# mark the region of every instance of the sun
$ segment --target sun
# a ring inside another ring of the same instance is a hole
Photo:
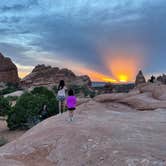
[[[119,77],[119,81],[123,83],[129,82],[128,81],[128,76],[126,75],[120,74],[122,75],[117,76]]]
[[[107,68],[110,72],[112,75],[112,77],[120,83],[122,83],[133,82],[135,79],[135,77],[139,68],[140,68],[142,60],[139,55],[140,55],[138,51],[138,53],[136,52],[124,50],[124,51],[120,49],[118,50],[108,51],[104,57],[104,62]]]

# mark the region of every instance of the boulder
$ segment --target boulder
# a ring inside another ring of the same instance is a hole
[[[21,80],[21,83],[22,87],[28,88],[32,87],[41,86],[49,86],[53,85],[58,84],[60,80],[64,80],[68,86],[69,85],[71,84],[78,85],[91,85],[91,81],[89,77],[87,76],[76,76],[71,70],[67,69],[59,69],[58,67],[54,67],[42,65],[37,65],[33,70],[31,73]]]
[[[140,93],[151,92],[152,93],[154,89],[159,87],[161,84],[159,83],[144,83],[146,84],[139,85],[137,88],[139,89]]]
[[[155,86],[152,92],[152,96],[156,99],[161,100],[165,100],[166,102],[166,85],[157,85],[159,86]]]
[[[109,102],[118,101],[127,97],[134,96],[140,93],[138,90],[132,90],[131,92],[127,93],[118,93],[104,94],[99,95],[94,98],[95,101],[100,102]]]
[[[104,102],[113,102],[122,103],[126,105],[128,105],[135,109],[142,110],[153,110],[161,108],[166,108],[166,85],[148,83],[140,88],[141,89],[137,88],[128,93],[121,93],[103,94],[95,97],[95,101],[103,103]]]
[[[153,98],[151,94],[152,93],[147,92],[145,93],[143,93],[141,94],[128,97],[124,97],[123,99],[118,100],[118,102],[126,104],[138,110],[153,110],[161,108],[166,108],[166,101],[161,101]]]
[[[19,80],[18,73],[16,65],[12,62],[10,58],[6,57],[4,57],[0,52],[0,82],[8,83],[12,83],[14,84],[19,83]]]
[[[160,83],[166,84],[166,75],[164,74],[162,75],[157,77],[157,81],[162,82]]]

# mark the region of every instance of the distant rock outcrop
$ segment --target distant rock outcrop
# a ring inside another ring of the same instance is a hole
[[[71,70],[65,69],[59,69],[58,67],[54,67],[42,65],[37,65],[30,74],[23,79],[21,81],[21,85],[24,87],[29,88],[35,86],[46,86],[58,84],[60,80],[64,80],[67,84],[84,85],[91,85],[91,81],[89,77],[87,76],[76,76]]]
[[[12,62],[10,58],[6,57],[4,57],[0,52],[0,82],[9,83],[14,83],[14,84],[19,82],[18,72],[17,69],[16,65]]]
[[[162,108],[166,109],[166,85],[156,84],[158,83],[150,84],[152,83],[148,83],[146,84],[145,84],[140,87],[136,88],[128,93],[123,93],[107,94],[103,94],[96,97],[95,98],[96,101],[99,102],[113,102],[122,103],[132,107],[138,110],[153,110],[157,109]]]
[[[160,83],[166,84],[166,75],[164,74],[162,75],[157,77],[157,81],[162,82]]]
[[[140,70],[136,77],[135,83],[137,85],[135,86],[146,83],[146,80],[144,76],[142,71]]]

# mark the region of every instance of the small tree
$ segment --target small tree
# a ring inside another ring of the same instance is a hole
[[[0,116],[6,116],[11,109],[11,107],[8,100],[6,99],[2,96],[0,96]]]
[[[39,122],[40,118],[39,119],[40,114],[40,110],[41,110],[44,104],[47,105],[48,109],[48,117],[49,117],[58,113],[57,102],[53,92],[49,91],[47,88],[43,87],[38,87],[40,88],[36,88],[30,93],[26,93],[21,96],[17,101],[16,105],[13,107],[12,111],[9,112],[7,121],[9,129],[25,128],[29,128],[33,126]]]

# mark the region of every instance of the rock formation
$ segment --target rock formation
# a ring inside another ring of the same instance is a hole
[[[60,80],[64,80],[67,84],[84,85],[91,85],[91,81],[89,77],[87,76],[76,76],[71,70],[65,69],[59,69],[58,67],[54,67],[42,65],[38,65],[33,69],[32,73],[31,73],[23,79],[21,80],[21,84],[23,87],[27,87],[27,88],[35,86],[42,86],[53,85],[58,84]]]
[[[140,70],[137,75],[136,77],[135,84],[137,86],[141,84],[147,83],[146,82],[146,80],[141,70]]]
[[[49,118],[28,131],[21,137],[15,141],[8,144],[0,148],[0,166],[137,166],[166,166],[166,144],[165,146],[166,138],[166,110],[161,110],[149,112],[141,112],[119,103],[99,103],[94,101],[90,101],[79,106],[75,114],[75,118],[73,122],[69,122],[65,119],[69,118],[67,113]]]
[[[157,81],[162,82],[160,83],[166,84],[166,75],[164,74],[162,75],[157,77]]]
[[[162,108],[166,109],[166,85],[162,85],[157,83],[151,84],[152,83],[149,83],[145,84],[140,87],[135,88],[135,89],[128,93],[123,93],[109,94],[105,94],[97,96],[95,99],[98,102],[113,102],[122,103],[130,106],[135,109],[140,110],[153,110],[157,109]]]
[[[9,83],[14,83],[14,84],[19,82],[18,72],[17,69],[16,65],[12,62],[10,58],[4,57],[0,52],[0,82]]]

